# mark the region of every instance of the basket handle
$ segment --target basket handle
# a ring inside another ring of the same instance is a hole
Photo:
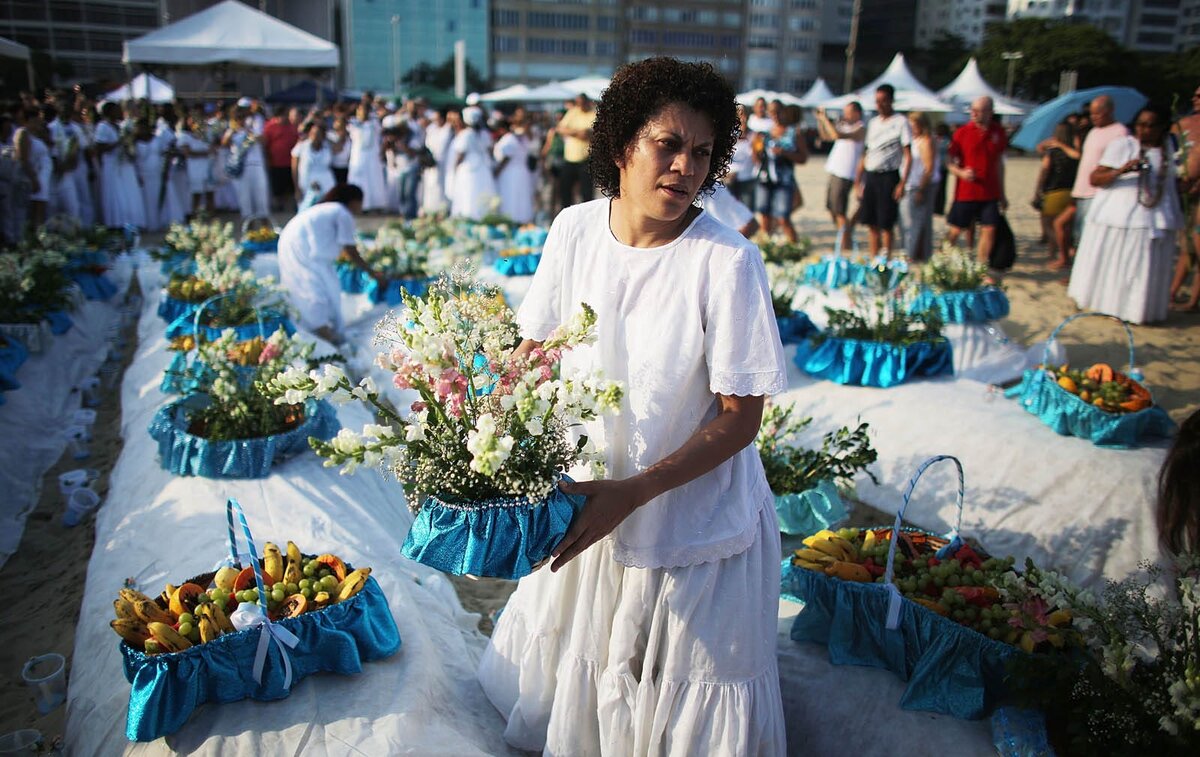
[[[200,304],[196,310],[193,318],[197,347],[199,346],[200,320],[203,312],[207,306],[217,300],[229,297],[237,292],[231,291],[213,295]],[[259,332],[259,336],[265,341],[266,337],[264,324],[261,312],[257,306],[251,305],[254,312]]]
[[[260,637],[253,666],[253,672],[256,683],[262,683],[262,677],[269,645],[272,640],[278,646],[284,665],[284,688],[289,690],[293,678],[291,660],[286,648],[294,648],[298,643],[298,638],[289,631],[268,619],[266,595],[256,547],[243,510],[238,501],[230,496],[227,500],[226,510],[228,529],[228,544],[234,565],[240,564],[237,546],[238,541],[234,518],[236,513],[238,523],[245,540],[250,559],[250,566],[255,577],[258,596],[257,604],[260,608],[262,617]]]
[[[1069,324],[1078,319],[1086,317],[1099,317],[1109,319],[1121,325],[1127,335],[1128,351],[1128,373],[1132,378],[1135,371],[1134,336],[1127,322],[1115,316],[1097,312],[1083,312],[1068,317],[1053,330],[1046,342],[1043,352],[1042,365],[1049,365],[1051,346],[1056,340],[1059,333]]]
[[[241,225],[241,231],[240,235],[243,239],[250,229],[253,223],[261,221],[265,221],[268,227],[274,228],[270,217],[265,215],[254,215],[244,219]]]
[[[904,514],[912,496],[913,490],[925,471],[935,463],[945,460],[951,461],[955,466],[957,474],[956,506],[957,512],[955,526],[947,536],[952,540],[957,537],[960,529],[963,509],[965,482],[962,464],[956,457],[949,455],[938,455],[928,459],[921,464],[910,479],[903,494],[901,507],[896,515],[889,547],[884,577],[884,585],[891,596],[889,603],[886,627],[890,629],[898,628],[901,596],[893,581],[895,556]]]

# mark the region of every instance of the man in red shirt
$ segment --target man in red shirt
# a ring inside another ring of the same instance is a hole
[[[951,141],[947,171],[957,177],[954,202],[946,219],[950,227],[948,238],[953,245],[963,230],[970,230],[976,223],[979,227],[978,255],[981,262],[987,263],[995,241],[996,226],[1008,204],[1005,191],[1003,154],[1007,146],[1007,137],[1002,127],[993,121],[993,100],[985,96],[973,101],[970,110],[971,120],[956,130]]]
[[[286,112],[286,119],[279,110],[265,124],[262,131],[262,138],[267,160],[273,211],[280,211],[290,207],[294,199],[294,189],[292,175],[292,150],[298,140],[299,135],[300,109],[291,106]]]

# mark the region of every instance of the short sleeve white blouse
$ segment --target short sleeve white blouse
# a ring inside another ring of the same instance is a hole
[[[618,242],[609,228],[609,200],[601,199],[567,208],[553,222],[536,275],[517,316],[524,337],[542,341],[558,325],[567,321],[586,301],[597,313],[597,342],[566,353],[563,363],[564,374],[600,369],[605,378],[621,381],[626,389],[620,413],[589,424],[586,433],[606,450],[609,478],[622,479],[638,473],[679,449],[696,431],[718,415],[717,394],[745,396],[777,394],[786,387],[786,370],[764,265],[756,246],[703,211],[676,240],[656,248],[634,248]],[[743,552],[754,540],[760,509],[774,504],[756,449],[751,444],[710,472],[649,502],[626,519],[613,533],[615,559],[626,565],[640,567],[678,567],[721,559]]]
[[[1145,150],[1145,157],[1150,167],[1147,177],[1136,171],[1120,175],[1108,186],[1097,191],[1088,210],[1087,222],[1128,229],[1137,228],[1148,228],[1152,230],[1152,238],[1173,232],[1182,226],[1182,217],[1178,195],[1176,191],[1174,162],[1168,159],[1165,166],[1161,147]],[[1141,154],[1140,144],[1135,137],[1125,136],[1116,139],[1106,146],[1098,165],[1118,169]],[[1159,185],[1160,176],[1162,193],[1153,207],[1146,207],[1143,202],[1152,202]]]

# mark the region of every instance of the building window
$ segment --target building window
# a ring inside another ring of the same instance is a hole
[[[580,30],[588,30],[590,19],[588,15],[580,14],[538,12],[530,11],[526,16],[526,23],[529,28],[546,28]]]
[[[617,18],[614,16],[597,16],[597,30],[603,32],[612,32],[616,30]]]
[[[747,46],[750,49],[763,49],[772,50],[777,49],[778,44],[778,40],[774,37],[767,35],[748,35]]]
[[[781,1],[779,0],[751,0],[751,6],[761,8],[776,8],[780,7]]]
[[[683,47],[711,48],[715,46],[715,35],[709,34],[692,32],[670,31],[664,31],[662,35],[662,40],[664,45]]]
[[[1174,28],[1177,20],[1171,16],[1143,14],[1141,20],[1142,25],[1159,27]]]
[[[596,56],[605,57],[611,57],[616,55],[616,47],[615,43],[606,41],[596,41],[594,44],[594,52]]]
[[[815,10],[817,6],[816,0],[791,0],[790,7],[795,10]],[[839,13],[843,12],[843,8],[839,8]]]
[[[716,25],[718,19],[718,15],[716,11],[705,10],[697,12],[697,23],[710,26]]]
[[[492,51],[498,53],[518,53],[520,50],[520,41],[518,37],[512,36],[494,36],[492,40]]]
[[[627,17],[634,20],[643,21],[657,21],[659,17],[658,8],[651,6],[635,6],[627,10]]]
[[[812,39],[805,37],[793,37],[788,40],[788,49],[793,52],[806,52],[812,50]]]
[[[770,28],[773,29],[779,27],[779,15],[766,13],[752,13],[750,16],[750,27]]]
[[[736,35],[721,35],[720,40],[720,47],[727,49],[735,49],[740,47],[741,43],[740,37]]]
[[[520,23],[520,11],[512,10],[492,9],[492,27],[519,27]]]
[[[793,16],[788,19],[788,28],[792,31],[812,31],[815,27],[815,22],[813,18],[800,16]]]
[[[729,27],[736,27],[741,25],[742,21],[742,17],[740,13],[734,12],[723,12],[721,17],[723,25]]]
[[[1171,33],[1149,32],[1143,32],[1138,34],[1137,40],[1138,44],[1147,45],[1171,45],[1174,41],[1174,37]]]
[[[789,88],[792,93],[802,93],[807,91],[812,86],[813,80],[805,78],[794,78],[789,81]]]
[[[657,44],[657,31],[646,29],[634,29],[630,31],[630,42],[633,44],[652,45]]]
[[[572,40],[541,38],[528,38],[526,44],[526,50],[531,53],[552,55],[587,56],[587,40]]]

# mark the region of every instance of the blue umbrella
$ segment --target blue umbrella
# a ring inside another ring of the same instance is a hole
[[[1011,145],[1029,151],[1034,151],[1040,142],[1052,136],[1055,129],[1069,114],[1080,112],[1094,98],[1101,95],[1109,95],[1115,103],[1115,119],[1120,122],[1130,122],[1139,110],[1149,99],[1134,88],[1117,86],[1102,86],[1072,92],[1058,97],[1036,108],[1027,115],[1020,128],[1011,141]]]

